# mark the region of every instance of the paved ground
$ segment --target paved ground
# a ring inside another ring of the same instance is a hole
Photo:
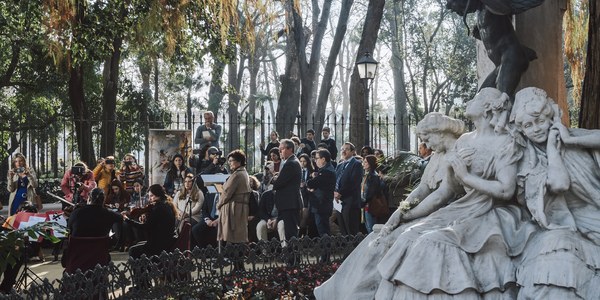
[[[53,249],[43,249],[45,257],[45,261],[41,262],[36,258],[31,259],[28,265],[29,269],[36,275],[43,279],[46,278],[51,281],[55,279],[59,279],[62,277],[62,273],[64,269],[61,265],[59,255],[59,261],[53,261],[54,257],[51,253]],[[118,264],[124,262],[128,259],[128,252],[110,252],[113,263]]]

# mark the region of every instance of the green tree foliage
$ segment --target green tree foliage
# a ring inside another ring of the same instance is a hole
[[[468,100],[475,95],[477,86],[476,69],[476,57],[475,40],[467,35],[465,28],[458,17],[446,10],[444,0],[436,0],[416,1],[410,0],[402,2],[403,18],[402,28],[404,40],[404,62],[407,73],[408,101],[413,121],[419,121],[427,112],[444,110],[448,114],[456,99]]]

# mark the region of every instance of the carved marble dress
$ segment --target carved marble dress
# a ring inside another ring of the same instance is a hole
[[[378,234],[374,231],[366,237],[344,261],[333,276],[320,286],[317,287],[314,292],[317,299],[373,299],[382,278],[379,273],[376,266],[396,240],[399,235],[418,220],[400,225],[380,242],[377,246],[371,244],[377,238]],[[439,186],[445,173],[445,169],[449,167],[445,159],[446,152],[435,152],[431,157],[430,161],[424,171],[420,184],[425,186],[431,191],[436,190]]]
[[[598,299],[600,294],[600,151],[566,146],[561,156],[572,183],[566,192],[557,194],[546,191],[546,183],[548,164],[546,152],[529,141],[523,158],[519,165],[519,195],[527,204],[541,228],[529,242],[519,265],[517,277],[519,283],[522,287],[519,293],[519,299]],[[585,134],[586,129],[572,129],[570,133],[574,136]]]
[[[417,299],[421,298],[434,299],[479,299],[483,296],[487,299],[495,299],[516,298],[516,266],[513,259],[521,254],[529,237],[536,228],[529,220],[530,216],[520,206],[493,198],[484,192],[467,188],[466,195],[424,218],[400,234],[395,242],[378,265],[379,272],[383,279],[377,291],[376,299]],[[487,180],[495,180],[496,172],[507,165],[514,165],[520,157],[512,139],[507,135],[476,138],[474,133],[464,135],[457,142],[457,148],[475,148],[469,172]]]

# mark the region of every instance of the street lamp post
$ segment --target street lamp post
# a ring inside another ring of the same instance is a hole
[[[365,116],[365,139],[364,146],[370,145],[369,130],[370,132],[369,123],[369,101],[368,101],[370,86],[372,82],[375,77],[378,66],[378,62],[372,58],[369,52],[365,52],[365,53],[356,63],[359,72],[359,76],[363,82],[365,90],[364,96]]]

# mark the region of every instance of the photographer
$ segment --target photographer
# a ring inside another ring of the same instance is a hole
[[[88,168],[86,164],[82,162],[78,162],[70,169],[65,172],[61,182],[61,189],[65,196],[66,200],[74,204],[84,203],[87,201],[89,193],[97,186],[92,172]]]
[[[20,204],[26,201],[30,201],[31,203],[35,203],[38,209],[42,209],[42,203],[36,196],[35,190],[38,185],[37,179],[34,171],[27,166],[25,156],[20,153],[16,153],[13,158],[12,165],[7,174],[8,190],[10,192],[8,210],[8,216],[15,214]]]
[[[137,160],[130,152],[124,155],[123,159],[119,173],[119,179],[123,184],[127,192],[131,195],[135,192],[133,186],[135,181],[144,179],[144,168],[137,164]]]
[[[110,183],[115,179],[117,179],[117,173],[116,175],[115,165],[116,161],[114,156],[108,156],[104,159],[102,158],[98,159],[98,163],[93,171],[93,175],[97,183],[98,188],[102,188],[106,194],[108,194]]]
[[[200,168],[200,174],[228,174],[223,165],[226,161],[226,158],[222,156],[222,151],[215,147],[210,147],[207,151],[206,157],[202,162]]]

